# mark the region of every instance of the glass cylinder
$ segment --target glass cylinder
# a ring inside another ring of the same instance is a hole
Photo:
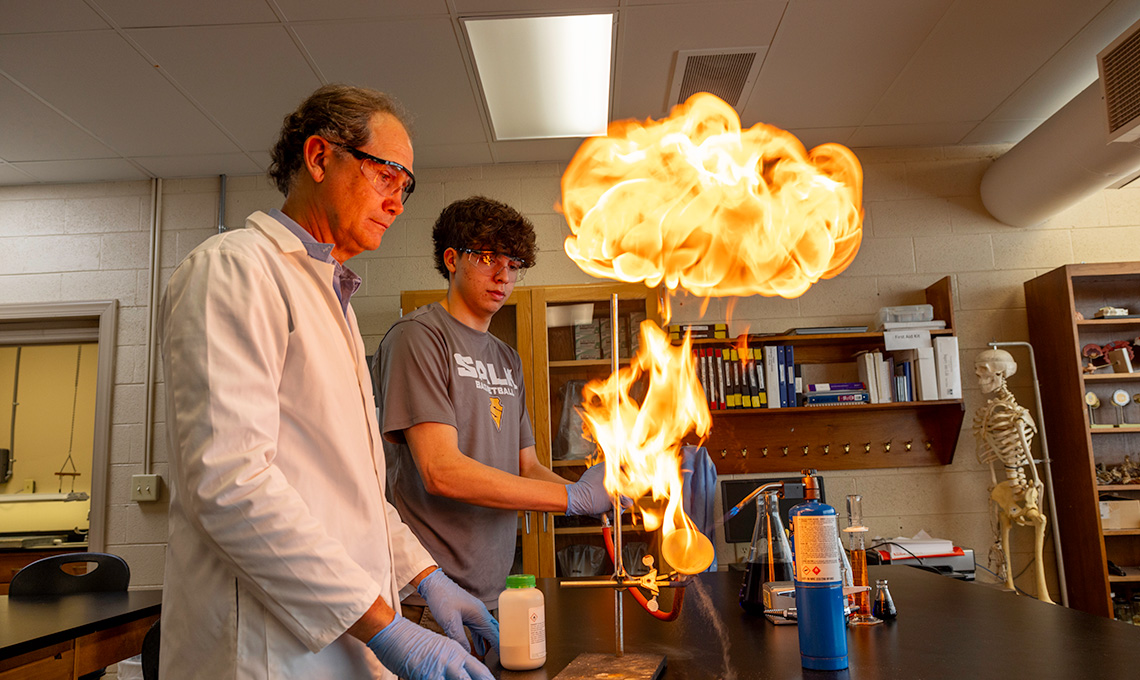
[[[763,584],[767,582],[793,581],[792,557],[789,542],[780,517],[777,493],[773,490],[758,495],[756,501],[756,521],[746,564],[745,575],[740,594],[740,605],[748,613],[758,615],[764,614]]]
[[[849,626],[878,625],[883,621],[872,614],[872,594],[869,588],[869,580],[867,569],[865,535],[868,529],[863,522],[861,494],[847,495],[847,507],[849,526],[845,531],[850,537],[850,558],[852,578],[852,585],[858,587],[867,587],[867,590],[855,594],[854,599],[855,608],[848,620]]]

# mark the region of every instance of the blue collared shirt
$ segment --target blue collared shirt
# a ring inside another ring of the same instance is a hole
[[[360,287],[362,280],[359,276],[331,256],[334,245],[319,242],[307,231],[296,222],[278,209],[271,209],[268,214],[285,226],[301,240],[309,256],[317,260],[334,265],[334,290],[341,304],[343,313],[347,316],[347,310],[350,298]]]

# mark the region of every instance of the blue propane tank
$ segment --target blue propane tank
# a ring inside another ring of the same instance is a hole
[[[820,502],[818,482],[812,470],[802,470],[805,501],[793,507],[789,512],[793,538],[794,582],[798,632],[802,666],[814,670],[839,670],[848,668],[846,628],[840,550],[837,531],[837,513],[833,507]]]

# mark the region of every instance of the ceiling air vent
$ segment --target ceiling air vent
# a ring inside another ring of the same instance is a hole
[[[728,49],[679,51],[671,85],[669,100],[670,106],[682,103],[697,92],[708,92],[721,98],[740,113],[747,100],[760,69],[766,48],[736,48]]]
[[[1137,22],[1100,53],[1097,58],[1107,113],[1109,139],[1113,142],[1133,142],[1140,138],[1140,22]]]

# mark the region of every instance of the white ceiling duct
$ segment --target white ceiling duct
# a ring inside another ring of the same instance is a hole
[[[993,164],[984,175],[981,184],[982,202],[993,217],[1009,225],[1023,227],[1036,225],[1082,200],[1140,171],[1140,140],[1135,132],[1140,130],[1140,107],[1131,105],[1140,89],[1140,59],[1136,59],[1140,27],[1139,21],[1098,55],[1101,76]],[[1105,63],[1113,65],[1106,76]]]

